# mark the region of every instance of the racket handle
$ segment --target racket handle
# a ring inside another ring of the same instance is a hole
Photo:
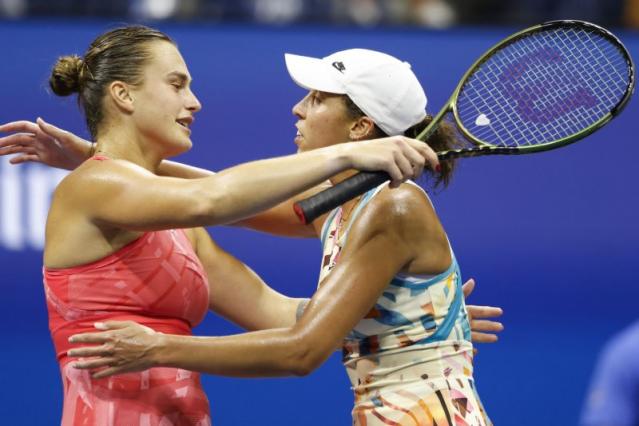
[[[310,224],[318,217],[327,212],[379,185],[384,182],[390,180],[390,176],[384,172],[361,172],[339,183],[332,187],[310,197],[295,203],[294,210],[300,220],[304,224]]]
[[[386,181],[390,180],[390,176],[384,172],[361,172],[333,186],[310,197],[295,203],[293,208],[301,223],[306,224],[312,223],[316,218],[361,194],[371,189],[376,187]],[[452,150],[437,154],[440,160],[475,155],[471,150],[460,150]],[[483,151],[496,149],[493,147],[488,148],[478,148],[477,151]]]

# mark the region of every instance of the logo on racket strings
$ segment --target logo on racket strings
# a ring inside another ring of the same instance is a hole
[[[477,117],[475,121],[475,125],[480,126],[485,126],[490,125],[491,122],[490,119],[483,113],[478,116]]]
[[[598,101],[589,88],[579,81],[577,75],[570,68],[570,63],[566,61],[559,51],[551,47],[545,47],[525,55],[515,62],[506,67],[499,79],[502,91],[517,104],[515,109],[522,119],[529,122],[546,124],[564,115],[580,108],[591,108],[597,105]],[[533,74],[540,74],[543,69],[544,78]]]

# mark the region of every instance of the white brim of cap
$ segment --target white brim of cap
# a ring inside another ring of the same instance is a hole
[[[346,94],[344,87],[335,74],[339,72],[329,64],[321,59],[285,53],[285,60],[287,69],[291,77],[296,84],[306,89],[338,94]]]

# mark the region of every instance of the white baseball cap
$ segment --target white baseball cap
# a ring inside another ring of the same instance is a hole
[[[399,135],[425,118],[427,99],[423,89],[408,63],[386,54],[368,49],[351,49],[337,52],[321,59],[285,53],[286,65],[289,73],[295,83],[306,89],[338,94],[345,94],[388,135]]]

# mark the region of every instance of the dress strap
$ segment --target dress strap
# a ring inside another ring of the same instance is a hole
[[[335,218],[337,214],[337,213],[341,211],[341,207],[338,207],[331,212],[325,221],[322,227],[320,239],[321,239],[322,246],[324,246],[326,242],[326,238],[329,231],[331,227],[332,223]]]
[[[389,182],[385,182],[380,185],[372,189],[365,193],[355,208],[354,211],[349,220],[345,231],[341,239],[343,242],[342,247],[344,247],[346,240],[352,226],[356,219],[359,215],[364,207],[370,202],[372,198],[382,190]]]

